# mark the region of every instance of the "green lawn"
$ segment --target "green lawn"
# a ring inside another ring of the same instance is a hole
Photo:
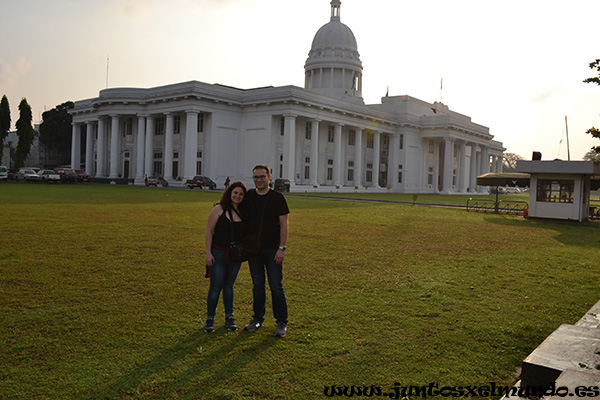
[[[574,323],[598,300],[600,227],[598,223],[578,224],[524,219],[520,217],[412,205],[290,197],[290,236],[284,269],[284,285],[289,302],[290,320],[288,336],[282,340],[273,337],[275,326],[268,299],[266,325],[255,333],[225,331],[221,303],[217,311],[217,331],[209,335],[202,332],[208,283],[204,276],[204,234],[206,219],[219,194],[198,191],[90,185],[0,184],[0,317],[3,325],[0,331],[0,399],[322,399],[324,388],[333,385],[375,385],[387,390],[397,382],[403,385],[453,385],[514,384],[521,361],[562,323]],[[240,326],[248,322],[252,315],[251,283],[245,263],[236,284],[236,317]]]

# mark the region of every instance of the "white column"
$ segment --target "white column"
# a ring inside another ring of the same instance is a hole
[[[460,157],[460,163],[458,171],[459,175],[459,193],[466,193],[466,156],[466,142],[461,140]]]
[[[359,127],[356,132],[355,145],[355,166],[354,170],[355,172],[355,176],[354,185],[360,188],[364,186],[363,181],[363,168],[362,170],[363,162],[363,134],[366,128]]]
[[[476,189],[477,163],[477,145],[473,142],[470,147],[471,147],[471,163],[469,179],[469,189],[471,193],[475,193]]]
[[[490,167],[489,150],[487,146],[482,146],[481,157],[481,167],[480,165],[481,174],[485,174],[489,172],[490,172]]]
[[[398,174],[399,156],[400,148],[399,150],[400,139],[399,134],[391,134],[390,137],[390,149],[388,159],[388,169],[387,176],[388,186],[393,189],[397,189],[399,185],[398,178]]]
[[[107,138],[106,127],[104,118],[99,118],[98,125],[98,134],[97,153],[97,157],[96,161],[97,163],[96,172],[96,177],[105,178],[106,176],[106,144]]]
[[[453,157],[454,139],[446,137],[444,139],[444,159],[443,174],[442,189],[442,193],[447,194],[452,192],[453,165]]]
[[[334,186],[342,186],[341,180],[343,168],[342,145],[342,124],[336,124],[334,132],[334,150],[333,183]]]
[[[186,110],[186,127],[185,148],[184,173],[183,182],[194,177],[196,174],[196,169],[198,146],[198,116],[199,112],[194,110]]]
[[[320,120],[316,120],[312,122],[311,146],[310,171],[310,183],[314,186],[318,186],[318,155],[319,133],[319,124]]]
[[[289,179],[292,186],[295,184],[295,155],[296,151],[295,147],[296,139],[296,115],[284,115],[284,138],[283,155],[284,159],[283,166],[283,178]]]
[[[174,117],[172,113],[166,113],[166,126],[164,154],[164,178],[169,182],[173,182],[173,147],[174,125]]]
[[[86,158],[85,156],[86,166],[85,171],[90,177],[93,176],[93,168],[94,164],[93,153],[94,133],[96,125],[96,121],[91,121],[87,123],[86,136]]]
[[[373,169],[372,173],[373,175],[373,187],[379,187],[379,181],[380,159],[380,140],[381,132],[374,132],[374,146]]]
[[[498,170],[497,172],[502,173],[503,171],[503,156],[499,156],[498,163],[499,161],[499,165]]]
[[[155,116],[148,116],[147,121],[145,141],[145,150],[144,161],[145,165],[144,172],[144,178],[149,177],[154,175],[153,166],[153,144],[155,120]]]
[[[79,169],[81,165],[81,123],[72,123],[72,135],[71,158],[71,168],[75,169]]]
[[[119,115],[111,115],[111,130],[110,153],[110,160],[109,179],[118,178],[119,172],[119,167],[118,163],[119,159],[119,143],[120,139],[119,128]]]
[[[145,139],[146,117],[138,114],[138,129],[136,139],[136,167],[135,184],[143,184],[145,176],[144,173],[144,161]]]

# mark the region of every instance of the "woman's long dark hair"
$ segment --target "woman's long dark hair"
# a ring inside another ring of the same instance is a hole
[[[244,200],[247,193],[247,187],[243,182],[239,181],[235,181],[228,186],[223,193],[220,200],[218,204],[220,204],[224,210],[233,209],[233,205],[231,199],[231,194],[234,189],[238,187],[242,188],[244,195]],[[242,217],[244,214],[244,202],[242,202],[239,207]]]

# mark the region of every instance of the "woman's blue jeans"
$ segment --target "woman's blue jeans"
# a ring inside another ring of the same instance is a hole
[[[288,316],[287,303],[282,283],[283,275],[283,268],[282,264],[275,264],[274,257],[277,249],[271,250],[261,250],[260,253],[250,255],[248,260],[253,286],[253,309],[254,313],[253,318],[260,321],[264,321],[265,314],[266,292],[266,278],[267,276],[271,293],[273,309],[273,314],[277,322],[288,323]]]
[[[210,275],[210,284],[207,301],[207,318],[214,318],[216,314],[216,310],[221,291],[223,292],[223,299],[225,314],[226,317],[232,317],[234,309],[234,285],[241,266],[241,262],[233,262],[225,263],[226,250],[217,250],[213,249],[211,252],[215,260],[214,265],[209,267]]]

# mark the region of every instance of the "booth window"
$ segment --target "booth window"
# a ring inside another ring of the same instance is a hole
[[[574,180],[562,180],[540,179],[537,182],[537,202],[550,202],[573,203],[573,198]]]

